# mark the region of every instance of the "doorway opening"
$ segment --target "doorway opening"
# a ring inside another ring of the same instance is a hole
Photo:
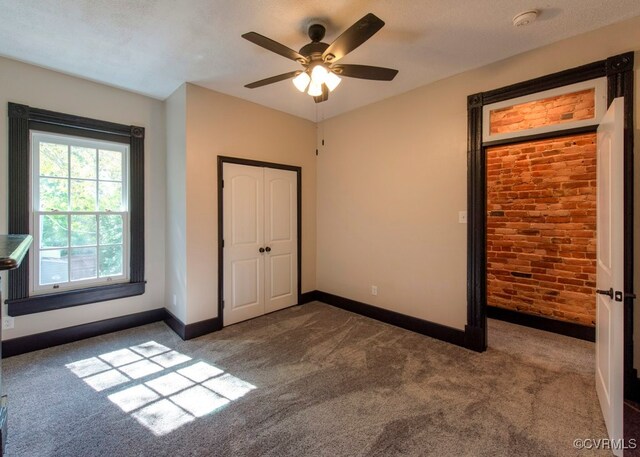
[[[606,81],[605,90],[605,112],[616,97],[624,98],[623,154],[624,210],[623,238],[624,244],[624,289],[621,293],[624,312],[624,398],[640,397],[640,382],[637,369],[634,365],[634,337],[633,333],[634,299],[634,228],[633,224],[634,204],[634,108],[633,88],[634,84],[634,52],[629,52],[578,67],[493,90],[469,95],[467,99],[468,125],[468,220],[467,243],[468,248],[467,269],[467,324],[465,328],[465,345],[471,349],[481,352],[487,350],[487,253],[486,248],[487,224],[486,148],[514,142],[513,135],[509,137],[510,132],[490,132],[488,121],[483,123],[485,111],[491,106],[504,103],[504,106],[513,105],[512,100],[601,78]],[[589,124],[565,125],[553,132],[532,129],[520,136],[519,141],[540,140],[558,135],[560,129],[564,135],[592,133],[597,122],[591,120]]]
[[[596,133],[584,133],[501,145],[486,148],[487,172],[486,250],[487,262],[487,314],[491,317],[583,339],[595,342],[596,238]]]

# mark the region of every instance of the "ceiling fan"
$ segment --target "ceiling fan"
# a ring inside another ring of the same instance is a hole
[[[327,100],[330,92],[334,90],[341,81],[340,76],[371,80],[392,81],[399,71],[394,69],[364,65],[342,64],[336,63],[342,58],[365,42],[384,26],[384,22],[370,12],[354,24],[344,32],[333,43],[329,44],[320,41],[324,38],[326,30],[322,24],[313,24],[309,26],[308,32],[311,42],[304,46],[297,52],[277,42],[255,32],[244,33],[242,37],[255,44],[299,63],[303,66],[303,70],[298,70],[271,77],[245,85],[245,87],[252,89],[292,78],[295,86],[300,92],[306,92],[313,97],[315,102],[319,103]]]

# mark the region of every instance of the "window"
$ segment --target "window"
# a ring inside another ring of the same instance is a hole
[[[9,125],[9,234],[32,234],[35,241],[28,260],[9,274],[8,314],[16,316],[139,295],[145,292],[144,267],[144,128],[88,118],[8,103]]]
[[[128,217],[128,174],[127,169],[128,145],[119,143],[84,139],[67,135],[57,135],[44,132],[31,131],[32,167],[32,225],[35,242],[33,250],[32,289],[34,293],[51,292],[60,289],[70,289],[127,280]]]

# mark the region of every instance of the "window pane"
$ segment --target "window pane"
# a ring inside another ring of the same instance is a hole
[[[68,210],[68,179],[48,178],[40,178],[40,210],[49,211],[57,210],[64,211]]]
[[[77,280],[96,278],[96,264],[97,256],[95,247],[91,248],[75,248],[71,250],[71,281]]]
[[[96,211],[96,181],[71,181],[71,211]]]
[[[100,248],[100,277],[119,275],[123,273],[122,268],[122,246],[109,246]]]
[[[113,244],[122,244],[123,236],[123,223],[122,216],[118,215],[109,215],[105,216],[100,216],[100,245]]]
[[[99,179],[103,180],[122,181],[122,153],[118,151],[99,150]]]
[[[39,163],[40,173],[41,176],[66,177],[68,176],[68,149],[67,145],[41,142],[39,145],[39,153],[40,159]]]
[[[122,184],[113,182],[102,182],[101,180],[99,187],[99,207],[101,211],[105,211],[109,210],[114,211],[120,211],[122,204]]]
[[[68,241],[68,219],[66,215],[42,215],[40,218],[40,244],[41,248],[63,247],[67,247]]]
[[[71,215],[71,246],[80,246],[97,245],[97,223],[95,215]]]
[[[56,250],[40,251],[40,285],[52,284],[56,284],[68,282],[68,249],[60,249]]]
[[[96,149],[79,147],[72,146],[70,155],[71,157],[71,177],[75,178],[96,179],[96,170],[97,160]]]

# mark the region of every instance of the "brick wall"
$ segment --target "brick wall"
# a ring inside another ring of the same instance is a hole
[[[596,229],[596,134],[576,136],[488,148],[487,156],[487,301],[491,305],[578,323],[591,326],[595,323]]]
[[[519,131],[549,125],[553,125],[571,121],[575,121],[594,118],[595,108],[595,93],[594,88],[576,92],[534,101],[490,111],[490,134],[496,134]]]

